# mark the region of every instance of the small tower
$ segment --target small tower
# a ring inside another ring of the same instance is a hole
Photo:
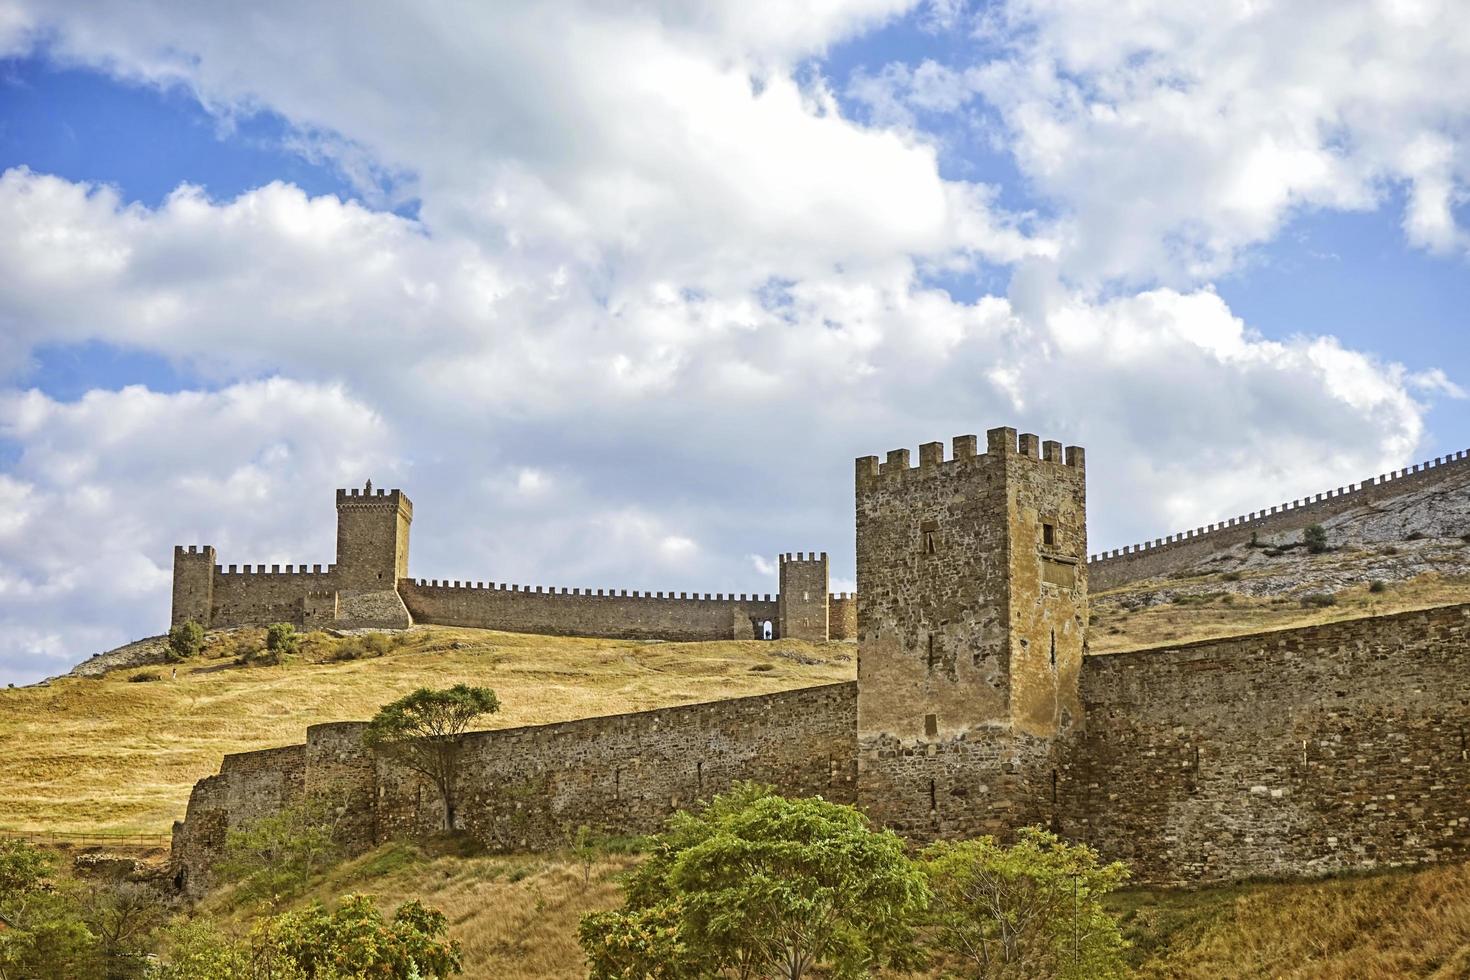
[[[873,818],[918,838],[1003,832],[1052,819],[1055,781],[1051,739],[1080,717],[1079,683],[1087,609],[1084,451],[1004,428],[988,432],[986,453],[978,455],[975,435],[955,437],[948,462],[941,442],[921,445],[918,468],[911,467],[907,448],[856,461],[858,616],[858,681],[859,799]]]
[[[779,571],[778,628],[780,637],[822,642],[828,640],[828,555],[824,553],[800,553],[780,555]]]
[[[213,588],[216,563],[216,550],[212,545],[199,546],[175,546],[174,557],[171,626],[193,621],[206,628],[211,625],[214,600]]]
[[[407,576],[410,526],[413,510],[411,501],[400,489],[371,491],[371,483],[363,490],[336,490],[336,504],[338,516],[336,573],[338,588],[342,590],[367,592],[396,589],[398,580]]]

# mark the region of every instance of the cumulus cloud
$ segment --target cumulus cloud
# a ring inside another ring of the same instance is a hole
[[[829,551],[835,580],[851,588],[851,458],[1005,423],[1089,447],[1094,544],[1105,547],[1261,504],[1260,488],[1297,496],[1405,461],[1423,434],[1421,395],[1452,393],[1453,378],[1403,369],[1319,336],[1266,340],[1235,316],[1206,282],[1167,282],[1136,291],[1094,291],[1087,275],[1166,274],[1184,252],[1203,270],[1270,229],[1296,200],[1371,202],[1378,171],[1349,168],[1255,195],[1247,153],[1185,187],[1171,165],[1155,166],[1140,210],[1121,213],[1131,146],[1087,101],[1133,63],[1112,51],[1142,44],[1125,31],[1095,51],[1058,36],[1045,8],[1012,11],[1037,28],[1004,65],[888,71],[892,117],[854,121],[804,60],[893,16],[903,3],[833,1],[792,13],[785,5],[504,4],[482,18],[431,6],[361,6],[350,29],[302,4],[199,11],[143,2],[116,9],[16,3],[0,22],[0,45],[43,44],[49,55],[150,84],[184,87],[223,118],[267,107],[291,123],[295,145],[338,164],[370,191],[361,205],[275,183],[220,200],[187,183],[154,208],[126,202],[117,191],[15,168],[0,179],[0,377],[17,379],[44,350],[95,342],[168,358],[195,391],[97,390],[72,403],[13,387],[0,392],[0,445],[14,451],[0,484],[12,506],[0,524],[0,668],[30,677],[164,624],[172,544],[215,543],[224,562],[329,562],[332,488],[363,481],[406,487],[416,503],[412,574],[534,584],[688,591],[773,591],[776,552]],[[976,92],[999,108],[1030,174],[1069,208],[1056,224],[999,209],[994,188],[941,176],[939,143],[913,113],[958,112]],[[1458,143],[1427,148],[1414,165],[1448,183],[1425,199],[1414,235],[1453,246]],[[1009,291],[964,303],[928,283],[927,273],[982,264],[1008,269]],[[1215,179],[1239,183],[1248,206],[1205,207],[1198,229],[1177,227],[1185,196],[1208,200]],[[1168,100],[1146,74],[1108,95],[1115,112]],[[1184,146],[1180,170],[1215,152],[1167,132],[1167,113],[1135,129]],[[412,219],[374,208],[410,193],[422,203]],[[933,25],[955,21],[958,7],[936,2],[923,15]],[[1095,192],[1082,186],[1083,159],[1102,163]],[[1194,37],[1184,13],[1165,40]]]

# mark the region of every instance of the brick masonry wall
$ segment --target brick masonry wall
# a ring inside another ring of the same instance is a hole
[[[1249,541],[1253,533],[1263,535],[1295,531],[1353,509],[1464,476],[1470,469],[1470,449],[1306,498],[1287,502],[1273,508],[1090,557],[1088,564],[1091,588],[1095,591],[1109,589],[1128,582],[1158,576],[1185,564]]]
[[[267,625],[278,621],[304,625],[305,598],[308,592],[333,592],[340,588],[334,565],[319,572],[293,570],[289,572],[282,571],[279,566],[271,566],[275,571],[264,571],[263,565],[252,571],[250,566],[244,566],[244,571],[236,571],[233,565],[227,570],[217,568],[213,577],[213,602],[209,624],[213,626]]]
[[[403,579],[398,590],[416,623],[464,626],[549,635],[591,636],[684,641],[757,638],[754,623],[766,621],[777,622],[777,603],[771,597],[701,596],[684,593],[659,596],[648,594],[596,594],[590,590],[532,591],[526,588],[484,587],[478,584],[431,584],[421,580]]]
[[[829,595],[828,608],[829,640],[857,640],[857,598],[855,594],[837,593]]]
[[[1470,853],[1470,604],[1144,651],[1088,657],[1082,674],[1085,730],[1062,747],[1060,830],[1131,864],[1139,880],[1166,883],[1271,875],[1315,874],[1342,869],[1429,862]]]

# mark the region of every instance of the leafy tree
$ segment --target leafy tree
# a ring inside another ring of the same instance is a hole
[[[494,690],[458,684],[442,691],[422,688],[383,707],[370,722],[364,735],[365,744],[396,759],[406,766],[430,779],[439,791],[443,808],[443,830],[457,830],[454,792],[465,729],[477,716],[498,711],[499,703]]]
[[[205,918],[197,918],[172,924],[163,932],[161,961],[148,972],[148,980],[235,980],[255,977],[249,944],[229,938]],[[273,980],[291,980],[291,974],[281,970]]]
[[[277,916],[269,924],[268,945],[307,978],[326,980],[365,978],[445,978],[462,972],[460,943],[446,939],[447,921],[443,913],[412,900],[398,907],[391,922],[385,923],[371,898],[356,894],[345,897],[337,908],[329,913],[318,901],[304,909]]]
[[[1326,530],[1319,524],[1312,524],[1304,529],[1302,540],[1310,554],[1320,554],[1328,551],[1328,540]]]
[[[281,663],[288,655],[294,655],[299,649],[300,639],[295,630],[294,626],[288,623],[280,622],[272,624],[267,628],[266,641],[266,649],[272,663]]]
[[[964,971],[960,975],[981,979],[1050,977],[1089,980],[1124,976],[1122,953],[1125,946],[1116,921],[1102,905],[1101,898],[1121,885],[1128,876],[1123,863],[1099,864],[1096,852],[1084,845],[1068,845],[1049,832],[1028,827],[1014,846],[1002,847],[991,837],[935,844],[923,851],[923,866],[933,891],[931,943]]]
[[[237,882],[244,898],[277,898],[290,895],[306,886],[315,874],[334,862],[341,852],[334,839],[337,809],[328,797],[319,796],[280,810],[227,832],[223,856],[213,870],[221,879]]]
[[[0,917],[8,927],[0,930],[0,980],[25,977],[29,980],[57,980],[86,974],[95,940],[83,920],[74,890],[53,878],[54,862],[50,855],[26,841],[0,839]]]
[[[128,980],[142,976],[152,947],[153,933],[166,922],[168,909],[155,889],[143,883],[124,881],[109,881],[96,884],[87,889],[82,899],[82,917],[95,940],[92,953],[93,973],[104,980]]]
[[[193,657],[199,654],[202,649],[205,635],[203,627],[198,623],[191,620],[174,626],[169,630],[166,652],[167,659],[171,662],[175,662]]]
[[[905,855],[902,841],[889,831],[874,831],[856,809],[815,798],[788,800],[766,788],[745,783],[715,798],[702,812],[677,814],[645,863],[628,878],[624,909],[585,918],[579,935],[596,980],[640,976],[645,962],[664,956],[688,970],[656,975],[775,976],[797,980],[820,966],[833,978],[859,977],[882,965],[911,966],[918,960],[912,921],[929,897],[923,875]]]

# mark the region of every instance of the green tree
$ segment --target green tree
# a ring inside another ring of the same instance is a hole
[[[788,800],[763,787],[745,784],[717,797],[701,812],[676,814],[650,857],[627,881],[624,909],[585,918],[579,935],[596,980],[639,976],[642,962],[662,954],[683,962],[689,972],[666,975],[775,976],[797,980],[820,966],[829,977],[862,977],[879,966],[911,967],[918,959],[912,922],[929,897],[923,874],[905,855],[902,841],[889,831],[875,831],[856,809],[815,798]]]
[[[220,879],[238,883],[241,897],[275,899],[291,895],[307,885],[315,874],[334,863],[341,853],[334,839],[337,809],[327,796],[318,796],[285,808],[227,832],[223,855],[213,870]]]
[[[476,717],[498,711],[499,703],[494,690],[458,684],[442,691],[422,688],[383,707],[370,722],[364,735],[364,742],[371,749],[384,753],[431,780],[439,791],[443,809],[443,830],[456,830],[455,787],[465,730]]]
[[[143,976],[155,933],[167,920],[168,909],[157,890],[147,884],[127,881],[102,881],[86,889],[81,898],[82,917],[94,938],[91,975],[107,980],[128,980]]]
[[[1328,538],[1325,529],[1319,524],[1312,524],[1303,530],[1302,540],[1309,553],[1320,554],[1328,551]]]
[[[249,944],[229,938],[207,919],[197,918],[171,924],[161,935],[161,959],[148,973],[149,980],[243,980],[257,975],[252,969],[251,950]],[[282,971],[272,980],[290,980],[290,975]]]
[[[1100,980],[1125,975],[1122,953],[1126,946],[1115,919],[1102,905],[1102,897],[1125,882],[1128,869],[1121,863],[1100,864],[1095,852],[1084,845],[1068,845],[1049,832],[1028,827],[1014,846],[1003,847],[990,837],[934,844],[923,852],[923,865],[933,892],[930,940],[964,976],[976,978],[1067,978],[1071,980]]]
[[[413,900],[399,906],[390,922],[385,922],[370,897],[356,894],[346,896],[335,910],[329,912],[320,902],[273,918],[264,934],[257,934],[257,942],[264,941],[288,963],[311,980],[355,980],[359,978],[426,978],[439,980],[462,972],[460,943],[447,939],[447,921],[443,913]]]
[[[193,657],[199,654],[202,649],[205,633],[203,627],[198,623],[191,620],[174,626],[169,630],[166,652],[167,660],[175,662]]]
[[[291,623],[279,622],[268,626],[266,637],[266,650],[272,663],[280,663],[288,656],[293,655],[299,650],[300,639]]]
[[[29,980],[59,980],[88,973],[95,939],[87,928],[74,890],[55,878],[52,856],[27,842],[18,840],[0,840],[0,918],[7,926],[0,930],[0,980],[25,977]]]

